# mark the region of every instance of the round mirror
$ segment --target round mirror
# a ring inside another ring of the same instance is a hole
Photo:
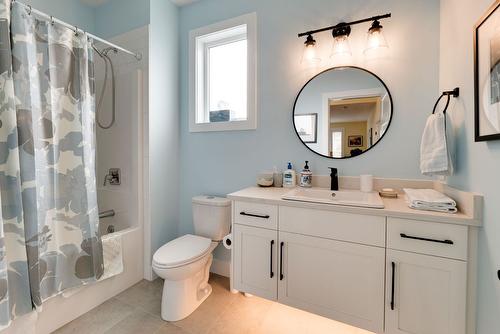
[[[357,156],[367,151],[377,144],[386,133],[392,119],[392,98],[387,87],[381,79],[363,68],[350,67],[337,67],[326,70],[309,80],[299,93],[295,101],[293,117],[295,130],[299,138],[310,150],[325,157],[342,159]]]

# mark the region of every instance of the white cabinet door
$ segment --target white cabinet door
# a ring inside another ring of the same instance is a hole
[[[233,227],[234,242],[233,247],[233,261],[234,279],[233,284],[235,289],[269,299],[273,300],[277,300],[277,251],[276,253],[278,241],[277,231],[254,227],[250,227],[236,224]]]
[[[279,232],[280,245],[280,270],[278,274],[278,301],[282,303],[378,333],[383,333],[384,319],[384,294],[385,248],[375,247],[283,232]]]
[[[400,251],[388,250],[387,255],[386,334],[465,334],[466,318],[466,262]]]

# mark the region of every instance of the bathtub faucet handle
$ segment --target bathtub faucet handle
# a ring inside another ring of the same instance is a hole
[[[121,172],[120,168],[110,168],[108,172],[108,174],[106,174],[104,178],[104,182],[103,186],[106,186],[108,183],[108,181],[110,185],[120,185],[121,183]]]

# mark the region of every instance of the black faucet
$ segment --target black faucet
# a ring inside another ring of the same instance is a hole
[[[338,191],[339,189],[338,175],[338,171],[337,168],[329,167],[331,170],[331,175],[330,173],[331,179],[331,191]]]

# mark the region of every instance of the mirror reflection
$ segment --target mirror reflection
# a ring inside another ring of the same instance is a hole
[[[294,123],[297,134],[301,140],[308,148],[321,155],[332,158],[347,158],[357,156],[368,150],[378,143],[388,129],[392,115],[392,98],[385,84],[374,74],[366,70],[355,67],[340,67],[330,69],[317,75],[306,84],[298,95],[294,109]]]

